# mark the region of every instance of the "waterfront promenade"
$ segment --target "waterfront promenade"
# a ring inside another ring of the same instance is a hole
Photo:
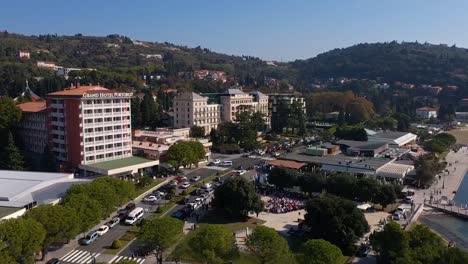
[[[430,188],[426,189],[420,189],[415,191],[414,201],[415,205],[423,204],[425,200],[427,204],[432,195],[433,201],[452,201],[461,183],[468,168],[468,151],[467,147],[461,147],[457,152],[451,151],[448,153],[445,159],[447,163],[446,172],[441,173],[441,179],[436,181]]]

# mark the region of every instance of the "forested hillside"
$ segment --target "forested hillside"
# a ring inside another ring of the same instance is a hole
[[[42,94],[68,86],[73,78],[67,81],[56,77],[52,71],[40,69],[36,66],[36,61],[51,61],[61,66],[67,67],[94,68],[97,72],[80,72],[79,77],[82,82],[98,82],[112,88],[143,88],[143,75],[160,75],[165,77],[165,84],[169,86],[180,86],[191,90],[195,84],[191,82],[179,82],[178,73],[197,70],[213,70],[224,71],[230,77],[235,77],[239,84],[249,86],[262,86],[265,77],[287,80],[289,75],[286,65],[270,66],[258,58],[246,56],[233,56],[212,52],[201,47],[191,48],[164,43],[134,41],[125,36],[113,35],[102,37],[83,36],[79,34],[72,36],[43,35],[37,36],[26,36],[3,31],[0,35],[0,93],[14,96],[21,92],[26,79],[30,80],[32,88]],[[20,50],[30,52],[31,56],[29,60],[20,60],[17,55]],[[146,55],[161,55],[162,58],[152,57],[148,59]],[[76,73],[70,77],[78,77]]]
[[[297,70],[297,77],[299,81],[306,83],[311,82],[317,78],[331,78],[342,77],[364,79],[380,79],[386,82],[402,81],[417,84],[450,85],[464,84],[467,80],[468,74],[468,49],[458,48],[454,46],[425,44],[414,42],[393,42],[389,43],[360,44],[342,49],[335,49],[306,60],[299,60],[291,63],[291,67]]]
[[[270,65],[256,57],[246,56],[233,56],[214,52],[200,47],[192,48],[165,43],[135,41],[121,35],[109,35],[105,37],[84,36],[80,34],[72,36],[43,35],[37,36],[27,36],[5,32],[0,32],[0,94],[15,96],[21,92],[24,86],[25,80],[29,80],[34,91],[41,95],[67,86],[76,81],[100,83],[110,88],[121,89],[141,89],[147,85],[151,88],[163,87],[202,92],[218,92],[236,83],[251,89],[259,89],[266,92],[275,91],[287,91],[291,84],[301,92],[311,91],[314,84],[325,79],[342,77],[349,78],[374,80],[391,84],[398,81],[415,84],[446,85],[455,85],[462,89],[457,92],[460,97],[468,95],[465,88],[468,83],[468,49],[444,45],[421,44],[416,42],[360,44],[348,48],[331,50],[310,59]],[[234,82],[224,84],[215,82],[182,79],[179,73],[196,71],[197,70],[211,70],[224,71]],[[56,76],[53,71],[41,69],[36,66],[36,61],[52,61],[61,66],[67,67],[94,68],[98,71],[80,72],[72,72],[68,80]],[[32,54],[30,60],[20,60],[17,53],[21,50],[28,51]],[[157,81],[143,80],[145,76],[157,75],[165,78]],[[265,82],[270,78],[277,80],[279,85],[274,89]],[[162,57],[150,57],[146,55],[157,55]]]

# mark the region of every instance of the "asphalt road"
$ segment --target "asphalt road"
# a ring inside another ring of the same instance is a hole
[[[90,245],[80,246],[75,249],[86,251],[93,253],[101,253],[106,249],[110,247],[113,241],[119,238],[129,230],[131,226],[120,224],[110,230],[100,238]],[[245,169],[252,167],[256,164],[261,163],[262,159],[258,158],[241,157],[240,155],[215,155],[213,159],[232,160],[233,164],[232,168],[226,168],[229,169],[234,170],[241,166]],[[190,182],[192,185],[202,181],[220,171],[221,170],[208,167],[204,167],[194,170],[183,170],[182,174],[187,177]],[[134,201],[137,207],[143,207],[147,213],[145,213],[144,218],[151,217],[154,213],[159,205],[168,201],[161,200],[155,203],[151,203],[140,201]],[[133,252],[138,248],[134,241],[118,255],[127,256],[132,256]],[[175,212],[184,208],[185,208],[185,205],[178,205],[166,214],[170,215]],[[255,174],[255,170],[251,170],[242,176],[248,179],[252,179]],[[202,178],[197,182],[193,182],[189,180],[196,176],[200,176]],[[193,201],[197,196],[190,195],[189,202]],[[184,190],[178,187],[176,193],[178,194]]]

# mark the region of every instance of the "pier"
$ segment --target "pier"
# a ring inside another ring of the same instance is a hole
[[[425,203],[424,207],[425,206],[432,208],[438,211],[458,217],[463,219],[468,220],[468,208],[466,207],[462,207],[454,205],[436,204],[431,204]]]

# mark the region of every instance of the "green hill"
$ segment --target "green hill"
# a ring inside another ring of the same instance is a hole
[[[271,66],[258,58],[247,56],[232,56],[214,52],[200,47],[192,48],[165,43],[134,41],[125,36],[115,35],[109,35],[105,37],[83,36],[79,34],[72,36],[62,36],[50,35],[28,36],[4,32],[0,34],[0,94],[17,95],[24,85],[25,78],[32,81],[32,87],[42,94],[68,85],[74,80],[63,80],[54,76],[53,72],[41,69],[36,66],[36,61],[51,61],[61,66],[68,67],[94,68],[98,71],[94,73],[80,73],[81,82],[100,82],[112,88],[134,88],[138,89],[143,87],[143,75],[162,75],[166,77],[166,84],[170,86],[178,86],[191,88],[192,84],[176,83],[178,73],[203,69],[225,71],[229,77],[236,77],[240,84],[248,86],[262,86],[265,77],[280,79],[287,79],[289,75],[287,65]],[[19,50],[31,52],[31,60],[19,60],[18,55]],[[145,55],[161,55],[162,58],[149,58]],[[42,81],[35,82],[33,77],[43,77]]]
[[[330,50],[311,59],[294,61],[290,66],[297,71],[297,80],[308,84],[317,78],[332,78],[341,77],[365,79],[380,79],[387,82],[399,81],[417,84],[436,84],[441,85],[464,84],[468,75],[468,49],[458,48],[454,46],[425,44],[414,42],[407,42],[399,43],[394,41],[389,43],[359,44],[347,48]]]

